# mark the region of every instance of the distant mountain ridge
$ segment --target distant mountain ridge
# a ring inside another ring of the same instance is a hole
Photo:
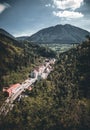
[[[90,32],[87,31],[78,27],[73,26],[69,24],[64,24],[66,25],[58,25],[43,29],[39,31],[31,36],[26,38],[25,40],[31,41],[37,43],[69,43],[67,44],[72,43],[79,43],[85,40],[86,35],[90,35]]]
[[[90,32],[87,31],[78,27],[68,24],[64,24],[66,25],[59,25],[53,26],[46,28],[45,28],[30,36],[28,36],[16,37],[16,38],[12,35],[3,29],[0,28],[0,36],[4,36],[3,35],[16,41],[18,40],[19,41],[23,41],[25,40],[36,43],[53,43],[64,44],[79,43],[80,43],[85,40],[87,35],[90,35]]]
[[[30,36],[22,36],[21,37],[17,37],[15,38],[19,41],[22,41],[28,38]]]
[[[6,31],[4,29],[0,28],[0,35],[3,35],[13,39],[15,39],[15,37]]]

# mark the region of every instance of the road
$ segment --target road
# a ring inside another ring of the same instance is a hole
[[[0,115],[2,115],[6,116],[9,111],[12,110],[12,109],[14,105],[13,103],[22,93],[23,92],[27,89],[34,83],[38,80],[38,76],[34,77],[36,78],[30,78],[24,81],[20,86],[15,89],[11,95],[11,96],[8,97],[5,101],[0,109]],[[40,67],[40,72],[38,72],[40,76],[44,79],[46,79],[48,75],[52,70],[52,68],[50,68],[50,64],[52,63],[54,59],[50,59],[47,63],[46,61],[41,69]],[[49,67],[48,71],[44,71],[47,70],[48,67]]]

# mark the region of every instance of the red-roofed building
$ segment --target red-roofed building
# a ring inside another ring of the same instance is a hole
[[[5,92],[9,95],[7,96],[11,96],[11,95],[15,89],[19,87],[21,85],[19,83],[11,85],[9,88],[5,89],[3,89],[3,92]]]

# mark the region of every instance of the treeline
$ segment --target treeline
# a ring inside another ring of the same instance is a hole
[[[28,96],[28,97],[23,98],[18,102],[16,102],[13,111],[8,114],[7,118],[4,119],[0,121],[0,128],[4,130],[34,130],[90,130],[90,78],[90,39],[82,44],[77,46],[76,48],[70,50],[59,55],[59,58],[56,64],[55,64],[53,72],[49,75],[47,80],[42,80],[36,83],[32,91],[25,91]]]
[[[36,44],[25,41],[19,42],[14,39],[10,38],[0,34],[0,89],[2,89],[2,87],[9,86],[9,85],[14,83],[19,82],[25,79],[30,70],[36,65],[42,63],[43,60],[41,60],[45,58],[43,57],[54,57],[55,55],[55,53],[49,49],[44,48],[39,46],[40,45],[34,45]]]

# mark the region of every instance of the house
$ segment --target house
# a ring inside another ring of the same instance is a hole
[[[14,84],[9,87],[10,88],[4,89],[3,88],[3,92],[7,94],[5,95],[11,96],[13,92],[14,91],[16,91],[14,90],[20,86],[20,84],[18,83],[16,84]]]
[[[36,78],[38,74],[38,72],[36,68],[35,70],[30,73],[30,77],[32,78]]]

